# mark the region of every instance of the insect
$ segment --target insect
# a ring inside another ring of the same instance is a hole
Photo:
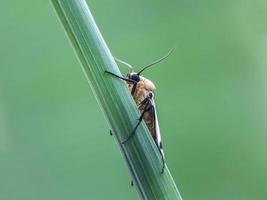
[[[126,77],[121,77],[109,71],[104,72],[107,73],[125,81],[130,92],[141,114],[135,127],[127,139],[122,142],[124,145],[129,139],[133,137],[140,123],[144,120],[150,132],[150,133],[154,140],[162,158],[162,162],[163,164],[161,173],[164,173],[165,163],[164,156],[161,138],[159,126],[156,109],[155,101],[154,96],[155,86],[152,81],[140,75],[143,71],[152,66],[160,62],[166,58],[172,53],[173,49],[172,49],[163,57],[145,66],[138,72],[133,72],[129,73]],[[118,62],[121,63],[130,68],[132,68],[132,66],[126,62],[118,59],[114,59]],[[111,136],[113,134],[110,132]]]

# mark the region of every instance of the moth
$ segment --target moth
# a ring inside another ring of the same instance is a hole
[[[133,137],[140,123],[144,120],[157,147],[159,151],[162,158],[162,162],[163,164],[161,173],[164,173],[165,163],[164,154],[163,149],[160,132],[159,124],[157,116],[156,106],[154,96],[154,92],[156,88],[152,81],[140,75],[146,69],[151,67],[160,62],[166,58],[172,53],[173,49],[172,49],[163,57],[145,66],[138,72],[132,72],[126,75],[126,77],[122,77],[108,71],[105,72],[117,78],[121,79],[125,81],[130,92],[140,112],[140,116],[137,123],[135,127],[127,139],[122,142],[122,144],[126,143],[129,139]],[[124,61],[114,58],[117,62],[121,63],[130,68],[134,68],[130,64]]]

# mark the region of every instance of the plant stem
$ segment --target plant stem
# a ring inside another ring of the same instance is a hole
[[[121,150],[130,172],[134,181],[134,184],[142,199],[181,199],[179,192],[167,167],[166,168],[164,174],[160,174],[162,165],[161,157],[157,148],[151,136],[147,127],[143,121],[139,126],[134,137],[129,140],[126,144],[121,144],[121,141],[125,140],[134,128],[140,115],[133,99],[124,82],[109,75],[104,73],[105,70],[109,71],[121,76],[121,74],[100,32],[97,27],[88,7],[85,0],[51,0],[58,15],[72,44],[81,63],[82,68],[104,114]]]

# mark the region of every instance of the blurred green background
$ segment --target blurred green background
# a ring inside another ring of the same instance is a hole
[[[117,1],[105,0],[87,0],[97,23],[113,55],[129,62],[138,68],[165,54],[172,46],[176,50],[168,59],[152,69],[146,71],[144,75],[153,80],[157,87],[156,95],[158,111],[167,163],[179,188],[184,200],[255,200],[267,199],[267,105],[267,68],[267,2],[263,0],[232,1],[196,0],[173,0],[165,1],[155,0]],[[62,27],[57,18],[49,1],[14,1],[1,1],[0,14],[1,34],[0,43],[0,200],[37,200],[138,199],[137,193],[130,185],[131,178],[113,137],[108,134],[109,128],[86,80]],[[127,69],[121,67],[123,72],[127,74]]]

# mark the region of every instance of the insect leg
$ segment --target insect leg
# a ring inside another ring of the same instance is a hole
[[[134,80],[122,77],[119,76],[111,72],[105,70],[104,72],[108,74],[112,75],[120,79],[133,83],[133,84],[137,82]]]
[[[150,101],[150,96],[148,96],[148,97],[144,99],[143,103],[145,103],[144,109],[142,113],[141,114],[141,115],[138,120],[138,122],[134,129],[128,138],[122,142],[122,144],[126,143],[135,133],[136,130],[142,121],[142,120],[146,111],[147,112],[154,106],[151,106]]]
[[[161,156],[162,162],[162,167],[161,174],[165,173],[164,172],[165,166],[165,159],[163,155],[161,147],[160,147],[156,141],[155,142]]]

